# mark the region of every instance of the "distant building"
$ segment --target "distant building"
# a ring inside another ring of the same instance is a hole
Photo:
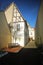
[[[30,40],[35,40],[35,29],[30,27],[29,30],[29,36]]]
[[[14,44],[18,43],[19,45],[24,47],[26,43],[28,43],[28,26],[26,20],[22,16],[20,12],[17,7],[14,3],[12,3],[4,10],[4,17],[3,14],[1,14],[1,12],[0,13],[1,15],[0,15],[0,18],[2,16],[2,20],[0,21],[0,24],[3,21],[3,24],[4,24],[3,26],[3,28],[5,28],[5,31],[7,33],[3,34],[4,33],[4,30],[2,29],[1,30],[3,30],[3,32],[1,32],[2,33],[2,37],[4,35],[4,39],[2,38],[2,40],[1,41],[3,41],[5,43],[5,45],[7,45],[8,46],[11,42],[13,46]],[[12,37],[9,39],[9,37]],[[4,24],[4,22],[6,23]],[[7,39],[9,39],[9,41]],[[8,45],[7,43],[9,43]],[[6,25],[4,26],[4,25]],[[7,26],[5,27],[5,26]],[[0,28],[2,28],[0,27]],[[8,27],[6,28],[6,27]],[[7,35],[7,34],[9,34]],[[9,42],[9,41],[11,41]],[[1,42],[0,43],[1,44]],[[6,19],[5,18],[6,18]],[[8,36],[8,37],[7,37]],[[7,37],[7,38],[6,37]],[[3,41],[4,40],[4,41]],[[5,40],[6,40],[6,41]],[[3,44],[3,43],[2,44]]]
[[[37,45],[42,44],[43,44],[43,0],[40,1],[40,6],[38,15],[36,23],[35,34],[35,41]]]
[[[32,28],[28,23],[28,30],[29,36],[29,40],[35,40],[35,28]]]

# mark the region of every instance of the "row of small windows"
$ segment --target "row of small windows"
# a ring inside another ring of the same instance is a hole
[[[18,13],[14,13],[14,16],[20,16],[20,14]]]
[[[23,21],[23,18],[21,17],[14,17],[13,19],[13,23],[14,22],[18,21],[16,22],[20,21]]]

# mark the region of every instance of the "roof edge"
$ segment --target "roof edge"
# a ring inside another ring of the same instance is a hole
[[[12,2],[3,10],[5,11],[13,4],[15,3],[13,2]]]

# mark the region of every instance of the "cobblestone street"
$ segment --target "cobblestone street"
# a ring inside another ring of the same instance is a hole
[[[24,48],[37,48],[35,44],[35,43],[36,42],[31,40],[27,45],[26,44]]]

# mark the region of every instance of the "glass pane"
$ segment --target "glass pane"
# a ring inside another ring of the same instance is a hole
[[[18,24],[17,27],[17,31],[20,31],[20,24]]]

